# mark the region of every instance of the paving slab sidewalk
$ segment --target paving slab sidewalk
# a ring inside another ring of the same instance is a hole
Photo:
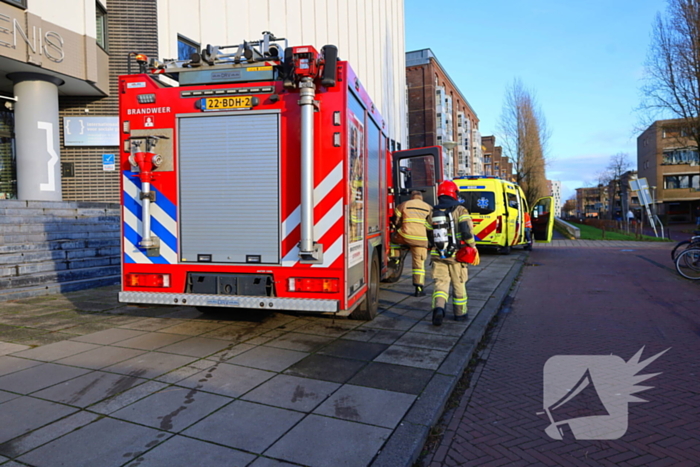
[[[214,465],[411,466],[485,330],[520,271],[527,254],[517,250],[508,256],[483,254],[480,267],[470,267],[468,323],[449,321],[437,329],[430,322],[430,297],[415,298],[408,274],[395,284],[383,284],[380,296],[381,315],[371,322],[284,313],[236,312],[211,316],[188,307],[132,307],[119,304],[115,298],[119,288],[113,287],[0,303],[0,464],[121,466],[210,464]]]

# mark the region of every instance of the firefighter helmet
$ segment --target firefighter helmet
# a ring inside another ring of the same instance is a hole
[[[456,200],[458,199],[458,187],[453,181],[449,180],[444,180],[446,181],[441,182],[438,188],[438,196],[442,196],[445,195],[450,197]]]

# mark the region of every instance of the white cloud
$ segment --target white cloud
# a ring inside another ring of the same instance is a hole
[[[610,156],[609,154],[589,154],[585,155],[564,158],[558,158],[553,160],[547,170],[547,178],[551,180],[558,180],[562,182],[562,193],[563,199],[567,199],[575,193],[575,189],[580,187],[589,186],[593,183],[597,182],[599,173],[603,171],[608,164]]]

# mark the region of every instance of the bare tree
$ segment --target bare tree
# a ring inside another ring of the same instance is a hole
[[[621,218],[625,218],[627,206],[623,201],[622,191],[627,191],[622,189],[621,182],[622,175],[628,171],[632,165],[628,154],[620,152],[611,156],[605,172],[609,181],[605,185],[606,187],[612,185],[612,191],[609,206],[609,218],[614,218],[615,211],[619,206]],[[618,204],[618,197],[620,201]]]
[[[574,194],[573,196],[566,200],[563,206],[562,207],[562,213],[563,217],[569,217],[573,215],[575,215],[576,205],[576,197]]]
[[[532,92],[525,88],[520,79],[515,79],[507,89],[499,124],[499,130],[505,154],[513,161],[516,174],[516,181],[522,188],[529,204],[533,205],[540,197],[548,195],[545,168],[546,163],[545,159],[546,149],[549,138],[549,133],[544,116],[536,102]]]
[[[632,164],[628,154],[620,152],[611,156],[609,160],[609,163],[606,169],[610,176],[612,180],[619,180],[623,174],[631,168]]]
[[[647,126],[654,120],[669,118],[681,119],[678,130],[679,135],[686,135],[700,145],[700,62],[700,2],[696,0],[667,0],[666,18],[658,13],[652,31],[652,40],[645,66],[646,76],[642,91],[641,115]]]

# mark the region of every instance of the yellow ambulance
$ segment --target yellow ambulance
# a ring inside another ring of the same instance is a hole
[[[532,246],[526,241],[524,212],[531,212],[532,232],[534,240],[540,242],[551,242],[554,221],[553,200],[551,196],[540,198],[530,211],[522,189],[515,183],[491,176],[465,176],[454,179],[460,191],[460,196],[473,219],[476,242],[478,246],[497,247],[500,253],[508,254],[513,246],[521,246],[528,249]]]

